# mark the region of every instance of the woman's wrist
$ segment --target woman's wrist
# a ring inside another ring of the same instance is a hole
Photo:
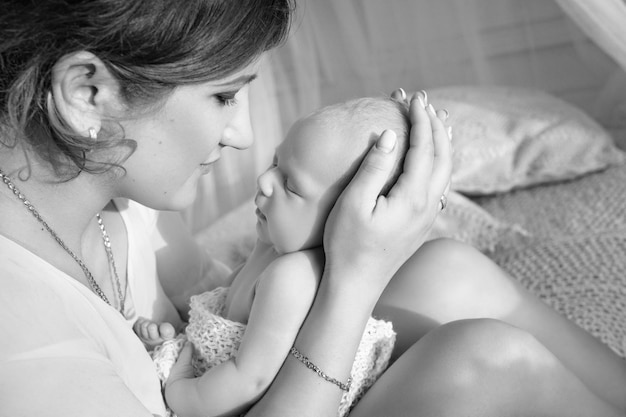
[[[348,382],[353,362],[368,319],[371,313],[372,303],[358,300],[360,294],[348,291],[351,286],[335,285],[340,277],[330,277],[333,283],[326,281],[327,273],[325,272],[317,292],[315,300],[294,343],[298,351],[326,375],[344,383]],[[342,393],[337,384],[326,382],[320,378],[319,374],[304,364],[297,356],[290,354],[267,392],[247,415],[252,416],[336,416]]]
[[[325,273],[319,286],[315,301],[304,324],[299,333],[295,343],[303,352],[316,361],[316,364],[338,378],[343,376],[347,377],[357,348],[367,322],[370,317],[378,297],[364,296],[358,293],[355,287],[344,285],[340,282],[336,282]],[[335,343],[337,339],[342,339],[342,344]],[[353,349],[348,348],[352,345]]]
[[[336,256],[339,261],[335,262],[331,256],[327,256],[322,282],[326,286],[327,296],[337,298],[339,302],[343,301],[352,303],[352,309],[358,309],[362,311],[371,311],[374,307],[391,278],[396,271],[379,256],[370,255],[369,260],[366,256],[349,261],[344,257]]]

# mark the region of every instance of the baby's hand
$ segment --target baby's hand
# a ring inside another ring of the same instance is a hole
[[[173,339],[176,335],[176,331],[173,325],[167,322],[158,323],[154,321],[141,317],[136,320],[133,326],[133,329],[142,342],[149,348],[153,348],[167,340]]]

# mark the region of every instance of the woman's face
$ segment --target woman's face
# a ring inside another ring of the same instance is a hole
[[[250,123],[248,99],[249,84],[254,78],[259,64],[254,64],[222,80],[178,87],[159,110],[153,114],[122,122],[126,138],[133,139],[137,142],[137,149],[123,165],[127,173],[121,180],[116,194],[156,209],[179,210],[187,207],[195,200],[198,182],[201,176],[210,172],[212,166],[221,156],[222,148],[228,146],[243,150],[252,144],[252,132]]]

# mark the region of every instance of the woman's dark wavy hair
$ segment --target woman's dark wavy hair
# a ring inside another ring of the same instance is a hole
[[[177,86],[221,79],[247,66],[264,52],[284,42],[289,31],[296,0],[11,0],[0,0],[0,127],[0,142],[13,147],[19,140],[26,140],[40,156],[51,163],[57,173],[71,178],[82,171],[105,172],[111,165],[90,161],[88,151],[93,149],[93,141],[74,132],[62,120],[47,99],[51,86],[51,69],[61,57],[71,52],[88,51],[100,58],[119,83],[121,97],[130,109],[145,109],[162,101]],[[135,142],[124,138],[118,124],[108,122],[108,127],[103,126],[97,148],[128,146],[127,158],[135,147]]]

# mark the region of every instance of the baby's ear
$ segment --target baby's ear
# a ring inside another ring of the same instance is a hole
[[[82,51],[63,56],[53,67],[51,80],[52,88],[48,96],[48,105],[51,110],[55,109],[65,123],[80,135],[89,136],[89,129],[95,129],[96,133],[100,130],[103,117],[114,108],[119,108],[117,101],[118,83],[101,60],[90,52]]]

